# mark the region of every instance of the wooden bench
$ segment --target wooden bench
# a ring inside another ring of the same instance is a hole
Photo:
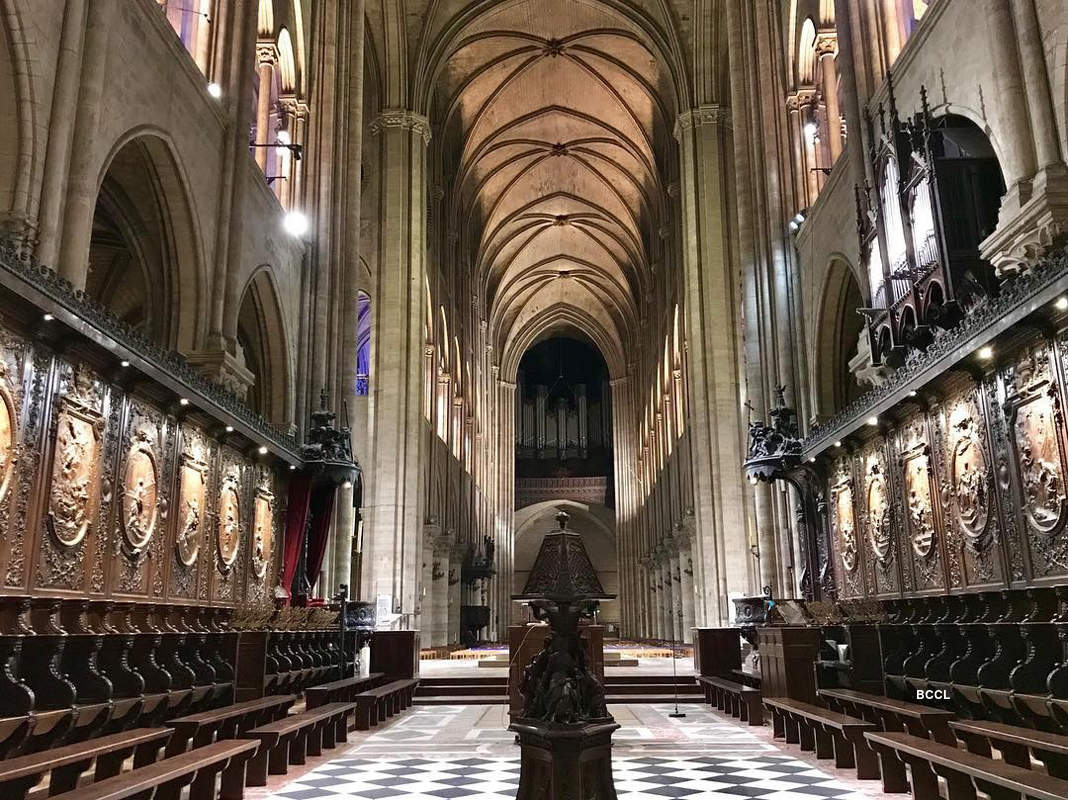
[[[0,761],[0,790],[6,800],[23,800],[31,789],[38,784],[45,773],[50,773],[48,792],[52,796],[76,788],[80,775],[95,764],[93,780],[100,781],[119,774],[126,759],[133,754],[135,768],[156,762],[160,750],[173,733],[171,728],[141,728]]]
[[[297,697],[290,695],[273,695],[170,720],[167,724],[175,730],[166,752],[168,757],[183,753],[190,747],[199,748],[218,739],[232,739],[244,732],[285,715]]]
[[[307,755],[320,756],[323,749],[332,749],[340,742],[347,742],[348,717],[356,711],[356,702],[331,703],[297,714],[289,715],[243,733],[243,737],[259,739],[260,748],[248,767],[247,784],[253,786],[267,786],[268,775],[283,775],[287,773],[289,764],[304,765]]]
[[[346,702],[353,701],[356,695],[363,691],[380,685],[385,677],[385,673],[376,672],[364,677],[357,676],[338,680],[305,689],[306,707],[310,709],[333,702]]]
[[[699,676],[697,679],[704,689],[706,701],[721,710],[727,712],[752,726],[763,726],[763,715],[760,690],[722,677],[710,676]]]
[[[992,758],[992,747],[1000,752],[1005,763],[1024,768],[1032,768],[1032,756],[1043,764],[1050,775],[1068,780],[1068,737],[1059,734],[1019,727],[997,722],[975,721],[950,721],[949,726],[964,744],[969,752]]]
[[[912,794],[916,800],[940,800],[938,777],[945,779],[948,800],[974,800],[977,791],[985,794],[992,800],[1064,800],[1068,795],[1068,781],[962,750],[952,745],[939,743],[903,732],[866,732],[865,736],[881,756],[884,752],[908,764],[911,775]]]
[[[953,712],[853,690],[841,689],[822,689],[817,692],[833,709],[874,723],[879,730],[889,732],[905,731],[912,735],[927,738],[953,747],[957,741],[947,723],[956,717]],[[884,793],[908,792],[904,763],[892,754],[878,750]]]
[[[244,791],[246,761],[255,754],[258,744],[256,740],[230,740],[208,744],[195,750],[168,758],[101,781],[57,795],[62,800],[178,800],[184,786],[190,786],[189,800],[236,800],[241,800]],[[216,779],[222,773],[221,790],[216,796]]]
[[[355,696],[356,708],[356,729],[361,731],[369,729],[390,716],[410,706],[415,689],[418,684],[418,679],[401,679],[361,692]]]
[[[864,737],[864,732],[876,730],[875,725],[865,720],[838,713],[822,707],[787,698],[765,698],[762,703],[772,714],[774,738],[784,738],[789,743],[798,743],[803,751],[814,751],[817,758],[834,758],[836,767],[842,769],[856,768],[858,780],[877,780],[880,776],[877,756]]]

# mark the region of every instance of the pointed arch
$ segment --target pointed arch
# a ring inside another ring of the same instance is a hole
[[[251,275],[242,293],[237,322],[238,357],[244,359],[244,365],[255,377],[247,399],[248,405],[268,420],[278,425],[284,425],[292,420],[294,394],[285,318],[282,310],[273,269],[268,265],[260,265]]]

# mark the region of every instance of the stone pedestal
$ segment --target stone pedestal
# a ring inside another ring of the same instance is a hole
[[[517,800],[616,800],[616,794],[612,778],[611,751],[611,735],[620,726],[610,716],[603,721],[592,721],[569,725],[550,725],[518,718],[508,728],[517,733],[521,749],[521,770]]]

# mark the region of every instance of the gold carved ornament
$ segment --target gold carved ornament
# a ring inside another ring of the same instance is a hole
[[[131,557],[138,557],[145,551],[155,532],[159,520],[158,471],[156,459],[148,433],[141,431],[136,434],[127,457],[123,480],[122,517],[121,521],[124,535],[121,545],[125,554]]]
[[[237,558],[240,543],[241,513],[237,478],[231,474],[224,479],[220,492],[217,528],[217,547],[219,560],[223,572],[230,572]]]

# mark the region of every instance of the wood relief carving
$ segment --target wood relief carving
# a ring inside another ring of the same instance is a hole
[[[935,541],[935,529],[932,505],[930,456],[925,445],[920,451],[905,459],[905,485],[909,531],[913,552],[924,559],[932,554]]]
[[[175,555],[179,563],[187,568],[193,566],[197,560],[203,535],[207,492],[207,467],[199,446],[194,446],[184,453],[181,460],[179,490],[177,527],[175,537]]]
[[[1063,527],[1066,502],[1063,475],[1063,460],[1058,435],[1058,426],[1061,422],[1057,386],[1050,376],[1048,356],[1044,349],[1030,349],[1016,366],[1014,372],[1006,378],[1006,389],[1016,395],[1017,405],[1012,431],[1023,498],[1023,514],[1029,530],[1044,535],[1053,535]]]
[[[257,492],[253,507],[253,528],[251,562],[253,574],[259,579],[263,579],[266,574],[272,551],[274,515],[273,510],[273,496],[269,491],[261,489]]]
[[[157,527],[159,515],[158,495],[159,473],[156,456],[152,447],[153,435],[147,430],[138,430],[133,437],[133,444],[127,455],[122,489],[121,520],[124,537],[121,546],[124,553],[131,558],[139,558],[145,551]]]
[[[232,569],[238,554],[240,543],[241,519],[241,507],[238,476],[233,472],[224,477],[219,496],[217,532],[217,548],[221,571],[227,573]]]
[[[17,457],[16,449],[18,438],[16,405],[8,385],[8,378],[5,360],[0,359],[0,504],[7,498]]]
[[[847,479],[832,487],[833,508],[834,516],[832,522],[833,534],[838,544],[840,559],[846,571],[851,573],[856,570],[858,553],[853,502],[853,490],[851,481]]]
[[[956,507],[956,522],[967,543],[975,552],[984,550],[990,542],[987,532],[991,512],[990,475],[987,458],[979,430],[980,422],[968,406],[962,405],[956,408],[950,421],[951,459],[949,464],[948,491]]]
[[[74,548],[84,540],[94,516],[100,499],[100,486],[98,478],[99,454],[101,445],[102,421],[99,411],[100,388],[86,367],[79,367],[74,372],[72,385],[62,403],[57,419],[48,510],[48,530],[59,544],[66,548]]]
[[[0,329],[0,392],[4,393],[5,411],[9,419],[10,445],[4,462],[3,491],[0,495],[0,574],[4,579],[4,586],[17,586],[23,582],[23,546],[30,485],[36,475],[39,456],[39,447],[27,447],[26,441],[35,442],[40,425],[41,380],[34,380],[32,393],[27,397],[23,382],[23,366],[26,362],[27,342]]]
[[[892,559],[892,536],[889,494],[885,477],[880,464],[873,460],[869,466],[866,478],[867,535],[871,549],[881,564],[886,564]]]

